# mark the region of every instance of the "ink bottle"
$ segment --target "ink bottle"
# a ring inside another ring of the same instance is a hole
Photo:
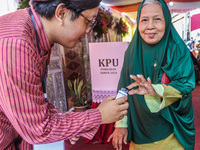
[[[117,99],[121,97],[127,96],[128,94],[129,89],[127,88],[120,88],[122,89],[118,91],[116,98]]]

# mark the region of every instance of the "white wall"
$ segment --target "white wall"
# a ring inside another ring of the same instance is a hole
[[[175,14],[175,16],[173,16],[172,22],[175,28],[182,39],[185,39],[184,32],[185,34],[185,22],[186,24],[185,19],[185,14],[184,13],[182,14],[177,14],[179,15]]]
[[[18,6],[18,4],[19,0],[0,0],[0,16],[1,16],[14,11],[17,10]]]

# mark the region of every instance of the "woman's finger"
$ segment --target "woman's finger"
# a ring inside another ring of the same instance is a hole
[[[118,143],[118,149],[121,150],[122,150],[122,137],[120,136]]]
[[[131,89],[137,86],[138,86],[138,82],[133,82],[135,83],[132,83],[126,87],[129,89]]]
[[[118,137],[115,137],[112,142],[113,145],[115,149],[118,149],[117,143],[118,141]]]
[[[151,84],[151,80],[148,76],[147,80],[148,84]]]
[[[143,75],[139,75],[138,78],[140,79],[141,83],[146,84],[147,82]]]
[[[69,139],[70,143],[73,145],[77,142],[72,139]]]
[[[123,139],[125,139],[123,141],[126,145],[127,143],[127,133],[125,134]]]
[[[139,75],[135,76],[133,74],[133,80],[134,78],[135,82],[140,82],[140,78],[139,77],[138,79]]]
[[[113,133],[112,133],[107,140],[107,142],[111,142],[110,141],[113,137]]]
[[[133,89],[129,91],[128,94],[130,95],[137,94],[139,90],[140,89]]]

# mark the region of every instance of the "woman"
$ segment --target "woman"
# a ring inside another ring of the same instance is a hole
[[[108,141],[112,140],[114,147],[118,150],[122,150],[122,141],[126,143],[126,141],[130,142],[130,150],[144,150],[180,150],[185,149],[190,150],[194,149],[195,138],[194,119],[194,113],[192,105],[192,97],[191,93],[195,86],[194,67],[188,50],[184,42],[179,36],[171,22],[171,16],[168,8],[166,4],[163,0],[144,0],[138,9],[137,24],[137,28],[131,43],[125,54],[124,64],[122,70],[118,86],[118,89],[126,86],[130,89],[128,98],[129,106],[128,115],[123,120],[116,122],[113,134],[109,137]]]

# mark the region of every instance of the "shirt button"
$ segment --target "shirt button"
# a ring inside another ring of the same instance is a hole
[[[154,63],[154,67],[158,66],[156,65],[158,64]]]

